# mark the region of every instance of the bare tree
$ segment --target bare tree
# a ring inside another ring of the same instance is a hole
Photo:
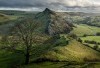
[[[38,26],[38,22],[37,24],[36,22],[31,20],[30,18],[29,20],[23,21],[25,22],[20,22],[20,24],[17,24],[15,28],[15,33],[13,33],[17,35],[16,36],[22,40],[23,45],[25,49],[25,53],[24,51],[25,57],[25,64],[28,64],[29,63],[30,53],[30,52],[32,48],[34,40],[33,42],[34,39],[33,38],[35,32],[34,32]]]
[[[38,26],[39,28],[39,26],[38,22],[31,20],[33,19],[27,19],[29,20],[25,20],[20,22],[15,25],[15,27],[13,27],[12,34],[12,36],[11,37],[7,36],[6,41],[5,40],[5,36],[4,39],[2,41],[4,40],[4,42],[7,42],[7,44],[4,43],[4,47],[3,45],[2,49],[6,49],[14,52],[17,51],[19,53],[23,53],[25,56],[25,64],[29,64],[30,57],[31,55],[31,51],[34,46],[33,45],[35,44],[33,44],[36,39],[34,38],[35,36],[33,35],[36,35],[36,32],[35,32],[37,28]],[[21,47],[21,49],[18,48]]]

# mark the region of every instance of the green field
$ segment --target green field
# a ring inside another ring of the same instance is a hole
[[[94,41],[98,43],[100,43],[100,36],[89,36],[85,37],[81,37],[82,41],[84,42],[82,43],[88,44],[90,47],[94,47],[96,45],[94,44],[86,43],[83,41],[87,40],[90,41]],[[100,48],[100,45],[97,46]]]
[[[100,32],[100,28],[98,27],[90,26],[83,24],[78,24],[80,25],[76,25],[76,26],[72,32],[70,33],[73,33],[77,35],[78,36],[83,36],[85,34],[90,35],[94,35],[98,32]]]
[[[80,38],[84,41],[83,42],[86,40],[93,41],[100,42],[100,36],[88,36],[86,37],[82,37]]]

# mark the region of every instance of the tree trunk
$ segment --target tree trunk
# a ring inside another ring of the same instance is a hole
[[[25,56],[25,63],[26,65],[29,64],[29,60],[30,56],[28,51]]]

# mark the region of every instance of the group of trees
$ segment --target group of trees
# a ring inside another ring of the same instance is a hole
[[[97,34],[92,35],[84,34],[83,37],[92,36],[100,36],[100,32],[95,33]]]
[[[72,33],[73,34],[69,34],[70,37],[74,39],[77,39],[78,38],[77,35]]]
[[[65,36],[59,36],[61,35],[57,34],[53,36],[52,36],[47,40],[43,43],[45,44],[52,45],[54,45],[54,47],[59,46],[64,46],[69,44],[69,40],[64,37]]]
[[[70,18],[75,22],[73,23],[81,24],[79,23],[84,24],[86,24],[92,26],[100,27],[100,23],[99,25],[100,21],[100,16],[88,17],[77,16],[74,16]]]
[[[83,42],[91,44],[95,44],[100,45],[100,43],[95,41],[84,40],[86,41]]]
[[[83,42],[80,37],[79,39],[78,36],[75,34],[70,34],[69,36],[74,39],[75,39],[79,42],[82,43]]]
[[[92,26],[100,27],[100,23],[99,25],[100,21],[100,16],[96,16],[94,17],[89,17],[83,18],[85,19],[81,22],[84,24],[86,24]]]
[[[98,45],[94,45],[93,49],[94,48],[96,50],[98,50],[99,46]]]
[[[58,39],[57,38],[54,44],[54,45],[58,46],[61,45],[59,46],[64,45],[68,45],[69,44],[69,40],[65,40],[67,39],[63,36],[61,37]]]

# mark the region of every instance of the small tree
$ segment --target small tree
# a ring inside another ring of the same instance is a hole
[[[77,35],[75,34],[70,34],[69,36],[73,38],[73,39],[77,39]]]
[[[63,35],[62,38],[61,36],[58,40],[57,38],[56,41],[54,44],[58,46],[61,45],[68,45],[69,41],[67,40],[66,39]]]
[[[95,36],[100,36],[100,32],[99,32],[95,34],[97,35]]]
[[[79,37],[78,40],[78,42],[82,43],[82,41]]]
[[[69,44],[69,40],[64,37],[65,36],[56,35],[49,38],[49,39],[44,42],[44,44],[52,45],[57,46],[62,46],[60,45],[64,46],[62,45],[68,45]]]
[[[85,37],[89,35],[85,34],[82,36]]]
[[[96,51],[98,49],[98,45],[96,45],[93,47]]]

